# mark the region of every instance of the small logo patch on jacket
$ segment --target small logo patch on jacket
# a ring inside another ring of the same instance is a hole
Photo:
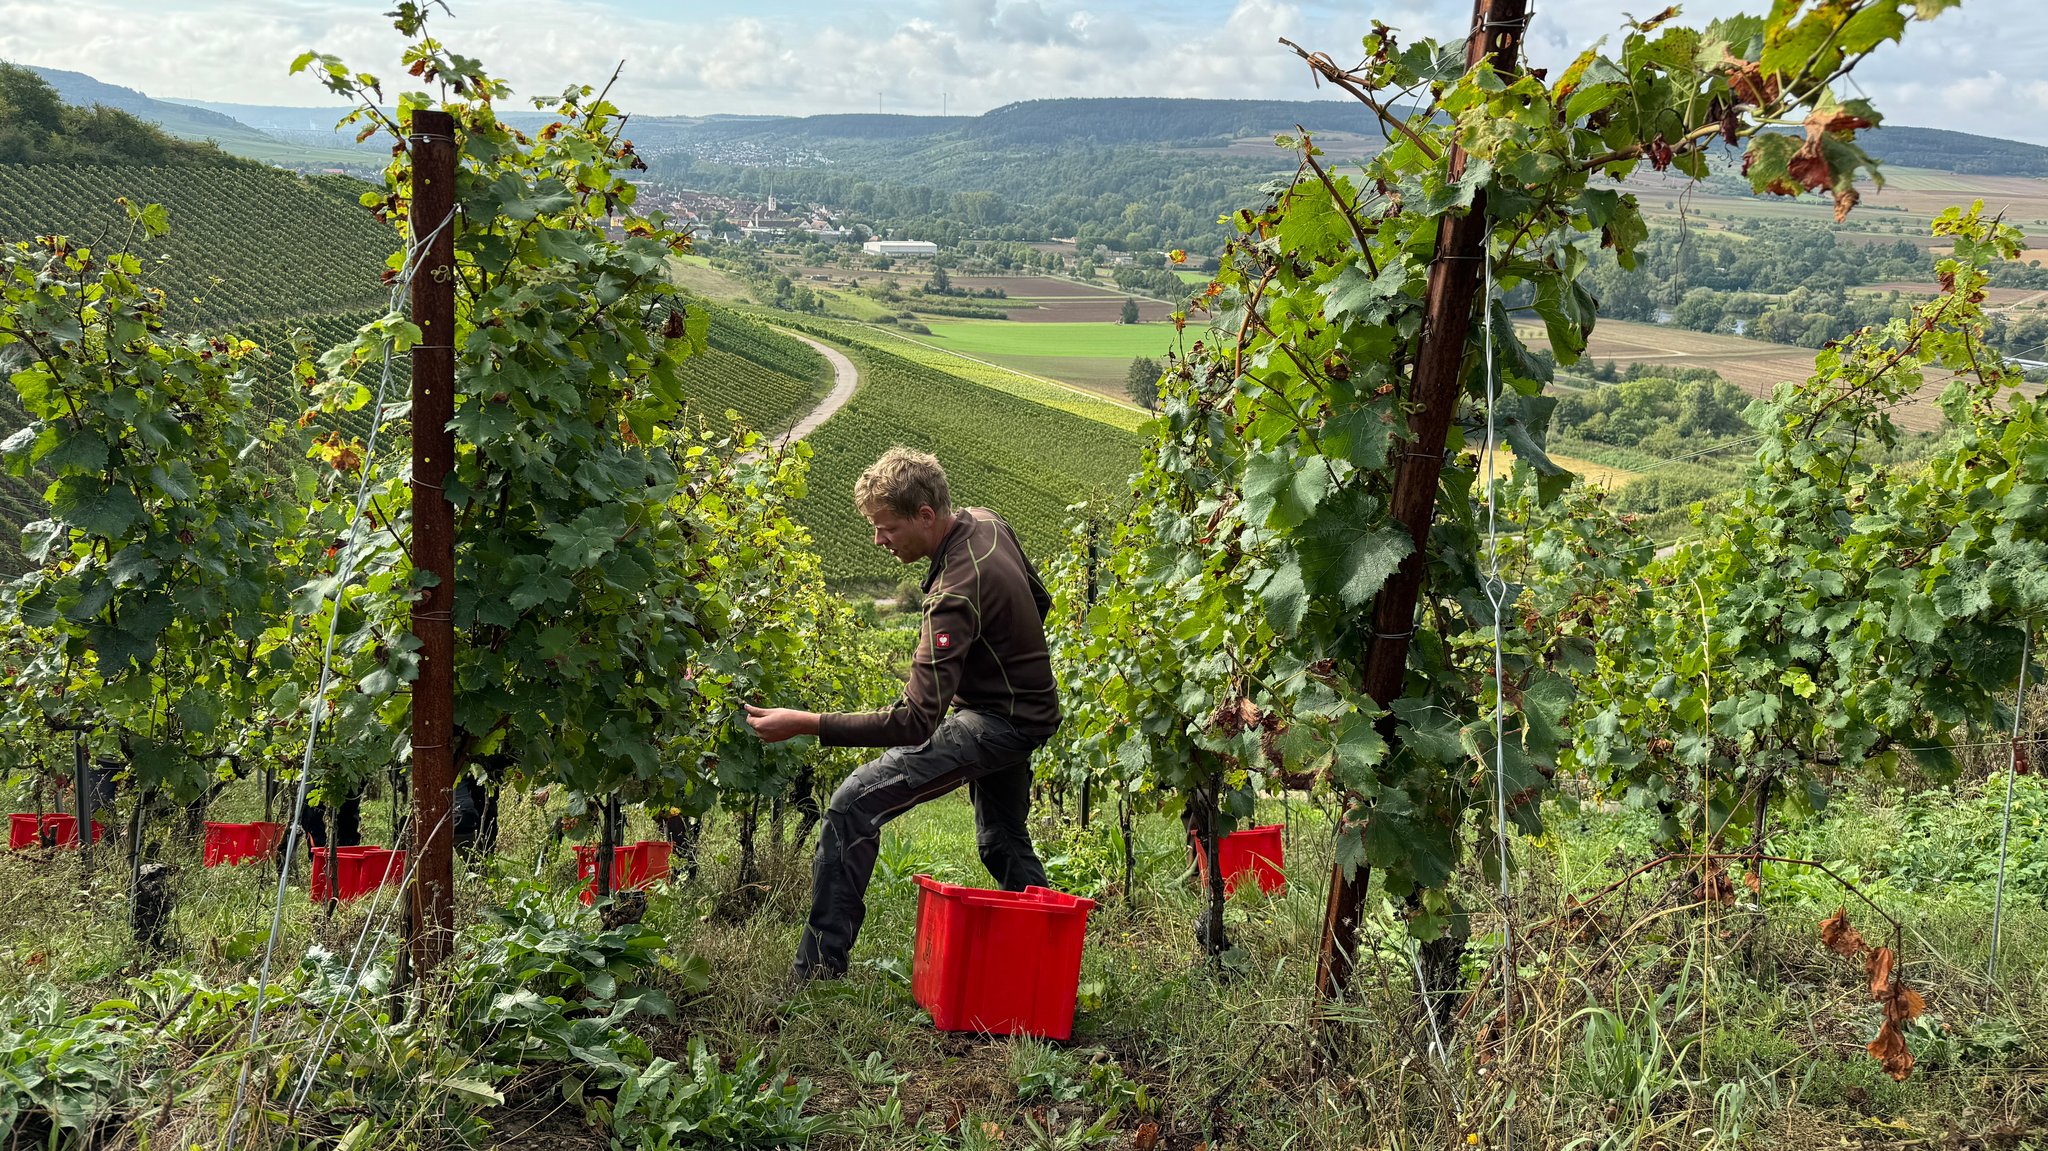
[[[934,644],[937,649],[942,651],[950,649],[953,641],[949,632],[940,632],[935,634],[934,639]]]

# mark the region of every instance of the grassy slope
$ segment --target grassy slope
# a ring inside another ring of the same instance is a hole
[[[1114,359],[1126,363],[1135,356],[1162,357],[1177,338],[1172,325],[1071,322],[1026,323],[978,320],[932,320],[930,341],[968,354],[999,357],[1096,357]]]
[[[853,401],[809,438],[814,455],[810,486],[797,511],[817,540],[831,580],[886,585],[913,573],[870,544],[866,525],[850,504],[850,492],[860,472],[887,448],[901,444],[935,452],[946,465],[957,505],[993,507],[1014,525],[1030,553],[1043,557],[1059,546],[1067,507],[1078,500],[1123,489],[1139,458],[1140,440],[1128,431],[983,386],[866,344],[848,347],[863,377]]]
[[[1014,396],[1127,431],[1136,432],[1151,416],[1141,409],[1058,381],[1034,376],[933,345],[923,338],[886,326],[876,326],[807,317],[799,322],[807,329],[844,340],[875,345],[905,359]]]
[[[653,976],[681,1005],[677,1019],[640,1028],[656,1052],[674,1058],[698,1037],[722,1055],[760,1046],[819,1088],[810,1110],[838,1117],[840,1130],[811,1144],[823,1151],[1037,1147],[1024,1123],[1054,1104],[1061,1128],[1092,1122],[1119,1099],[1108,1075],[1146,1087],[1146,1112],[1124,1095],[1109,1147],[1129,1147],[1142,1120],[1157,1121],[1175,1151],[1227,1131],[1229,1148],[1465,1147],[1500,1147],[1504,1077],[1520,1096],[1515,1146],[1561,1147],[1590,1130],[1620,1135],[1612,1147],[1709,1146],[1708,1134],[1658,1143],[1650,1131],[1712,1132],[1723,1083],[1746,1088],[1731,1104],[1750,1136],[1713,1145],[1786,1150],[1862,1143],[1875,1124],[1914,1147],[1913,1133],[1979,1133],[2037,1122],[2042,1043],[2037,1023],[2048,931],[2040,869],[2017,868],[2006,906],[2003,971],[1997,990],[1982,985],[1991,887],[1981,871],[1953,877],[1944,868],[1986,848],[2002,786],[1958,787],[1955,806],[1972,836],[1927,833],[1872,796],[1785,829],[1788,853],[1820,845],[1908,924],[1906,969],[1942,1022],[1909,1038],[1921,1063],[1907,1083],[1893,1083],[1861,1049],[1876,1019],[1860,969],[1817,945],[1813,925],[1845,899],[1867,932],[1872,916],[1818,871],[1768,869],[1761,899],[1716,910],[1712,986],[1701,992],[1697,964],[1704,921],[1659,892],[1681,876],[1657,872],[1563,931],[1529,935],[1519,1054],[1481,1067],[1473,1035],[1500,997],[1488,983],[1454,1032],[1448,1080],[1429,1065],[1402,928],[1377,892],[1368,903],[1358,996],[1317,1032],[1309,990],[1329,862],[1327,821],[1307,804],[1264,804],[1261,822],[1285,823],[1289,888],[1269,899],[1247,884],[1228,906],[1235,966],[1221,975],[1198,959],[1190,929],[1196,914],[1177,818],[1142,814],[1136,821],[1136,886],[1126,895],[1104,820],[1088,835],[1040,804],[1032,830],[1056,888],[1092,896],[1074,1041],[1061,1045],[935,1032],[909,992],[919,874],[986,887],[964,791],[913,810],[887,827],[850,978],[790,995],[782,983],[805,910],[807,857],[765,848],[765,905],[740,921],[710,913],[735,884],[734,818],[716,815],[700,850],[703,876],[651,894],[647,922],[667,935],[674,959],[707,961],[710,986],[688,993],[668,970]],[[174,845],[177,955],[147,956],[129,942],[123,901],[76,897],[122,884],[118,852],[98,852],[94,881],[82,883],[71,858],[0,852],[0,1003],[54,987],[74,1009],[133,993],[128,974],[170,963],[221,983],[252,976],[275,876],[260,865],[204,870]],[[1649,853],[1649,817],[1550,808],[1551,835],[1518,844],[1517,919],[1532,925],[1614,880]],[[539,883],[564,894],[578,886],[568,851],[548,847],[545,820],[529,804],[506,802],[501,855],[458,877],[462,923],[511,898],[544,857]],[[305,901],[302,872],[287,898],[281,955],[299,955],[317,941],[346,956],[372,909],[368,900],[343,905],[331,922]],[[498,1146],[534,1146],[534,1128],[582,1147],[589,1135],[547,1076],[524,1105],[492,1113]],[[2043,795],[2023,779],[2014,860],[2041,857]],[[257,818],[261,793],[252,781],[229,789],[214,818]],[[1473,979],[1497,924],[1489,894],[1475,894]],[[283,1042],[311,1033],[319,1016],[287,1002],[272,1023]],[[188,1121],[208,1095],[180,1093],[176,1106],[140,1108],[146,1124]],[[233,1060],[212,1060],[180,1081],[232,1090]],[[386,800],[365,803],[366,840],[387,839]],[[961,1117],[979,1143],[936,1133]],[[1595,1004],[1615,1012],[1609,1027],[1577,1013]],[[168,1043],[164,1054],[183,1069],[197,1053]],[[629,840],[661,834],[636,813]],[[1474,869],[1471,891],[1492,891]]]
[[[695,415],[717,423],[731,409],[750,427],[767,432],[780,432],[809,410],[832,384],[832,371],[822,356],[800,341],[753,318],[727,309],[713,306],[708,351],[687,361],[684,372],[691,409]]]

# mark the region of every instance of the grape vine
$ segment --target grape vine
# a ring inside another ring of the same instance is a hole
[[[1237,232],[1203,301],[1209,329],[1173,362],[1163,390],[1163,421],[1108,567],[1119,574],[1090,611],[1065,608],[1068,695],[1106,703],[1099,721],[1084,725],[1097,764],[1147,765],[1150,784],[1183,791],[1206,775],[1189,767],[1213,756],[1238,809],[1290,771],[1313,770],[1342,797],[1335,856],[1346,878],[1375,870],[1419,939],[1462,938],[1470,923],[1454,882],[1477,836],[1494,837],[1493,765],[1504,769],[1507,819],[1531,832],[1566,749],[1565,721],[1584,644],[1521,609],[1522,588],[1507,588],[1503,679],[1493,676],[1493,610],[1483,585],[1477,466],[1460,452],[1485,421],[1491,371],[1501,387],[1490,413],[1540,504],[1555,504],[1572,478],[1544,455],[1549,368],[1516,338],[1513,315],[1539,317],[1558,363],[1575,362],[1595,321],[1596,303],[1580,279],[1596,246],[1630,267],[1647,230],[1634,194],[1611,184],[1645,165],[1703,178],[1715,143],[1742,148],[1746,177],[1759,193],[1824,192],[1844,214],[1855,205],[1857,176],[1877,170],[1854,136],[1880,119],[1865,100],[1839,100],[1831,88],[1872,50],[1950,4],[1852,0],[1811,11],[1793,3],[1688,29],[1664,14],[1628,26],[1615,53],[1589,48],[1555,78],[1467,63],[1455,45],[1399,42],[1393,29],[1376,24],[1355,70],[1303,51],[1315,75],[1375,108],[1390,142],[1355,173],[1333,169],[1308,135],[1281,138],[1299,154],[1298,171],[1264,204],[1235,214]],[[1391,513],[1395,479],[1420,435],[1416,370],[1434,341],[1458,341],[1463,402],[1447,439],[1433,527],[1419,536]],[[1494,294],[1442,331],[1424,324],[1427,287],[1455,254],[1442,248],[1440,223],[1477,213]],[[1408,628],[1374,625],[1374,602],[1399,571],[1418,572],[1422,592]],[[1376,701],[1361,685],[1372,651],[1405,649],[1406,679],[1394,697]],[[1167,650],[1152,668],[1094,662],[1139,635]],[[1501,747],[1487,718],[1505,709]]]

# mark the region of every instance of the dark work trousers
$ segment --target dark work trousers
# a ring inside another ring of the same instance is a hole
[[[340,802],[336,823],[338,846],[355,846],[361,843],[360,821],[361,790],[357,789],[348,793]],[[327,809],[325,805],[310,802],[301,813],[300,824],[311,847],[327,847]],[[328,802],[335,801],[331,795]]]
[[[494,851],[498,828],[500,786],[498,779],[483,781],[466,772],[457,782],[454,792],[452,811],[455,844],[466,852],[487,855]]]
[[[849,954],[866,915],[865,895],[878,854],[881,827],[892,818],[966,784],[976,814],[978,853],[991,875],[1004,890],[1015,891],[1048,883],[1031,843],[1027,823],[1032,775],[1028,757],[1051,733],[1023,733],[1003,717],[962,710],[945,718],[925,745],[890,749],[855,771],[836,790],[825,814],[813,870],[813,903],[793,968],[798,975],[841,975],[846,970]]]

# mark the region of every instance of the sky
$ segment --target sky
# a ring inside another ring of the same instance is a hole
[[[1344,60],[1373,18],[1415,35],[1461,38],[1470,18],[1471,0],[802,0],[713,3],[686,0],[446,0],[454,19],[439,18],[438,33],[453,50],[477,57],[523,94],[552,93],[573,82],[601,83],[624,60],[614,100],[628,111],[651,114],[884,112],[971,113],[1029,98],[1138,95],[1297,99],[1318,97],[1304,66],[1276,41],[1281,35]],[[396,77],[399,40],[384,18],[385,0],[0,0],[0,59],[78,71],[155,96],[259,104],[320,105],[333,102],[310,78],[287,76],[289,60],[307,48],[338,54],[354,68]],[[2036,66],[2048,56],[2048,0],[1968,0],[1865,61],[1854,78],[1892,122],[2048,143],[2048,83]],[[1624,11],[1647,16],[1665,0],[1537,0],[1528,53],[1537,66],[1560,66],[1595,40],[1620,29]],[[1768,7],[1768,0],[1696,0],[1682,6],[1691,21]]]

